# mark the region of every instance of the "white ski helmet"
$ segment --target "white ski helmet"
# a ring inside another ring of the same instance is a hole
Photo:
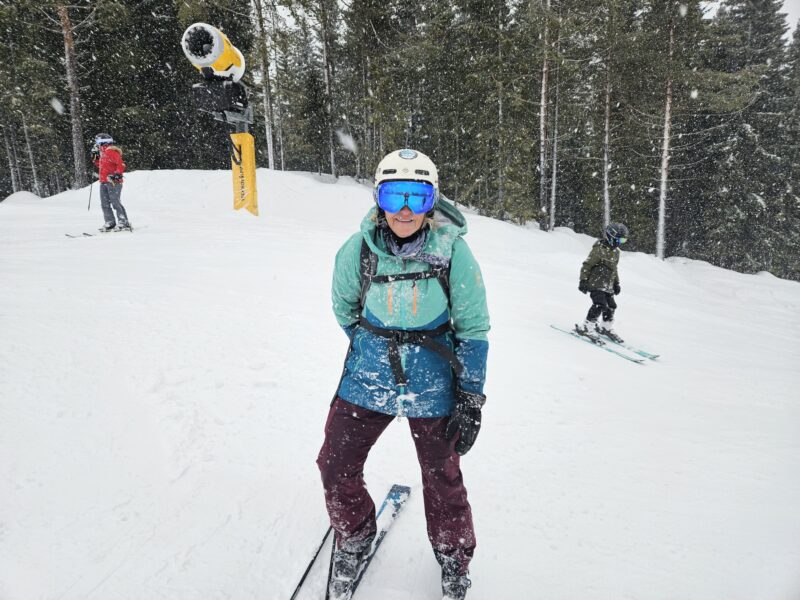
[[[95,136],[94,141],[95,145],[105,145],[113,143],[114,141],[111,135],[106,133],[100,133]]]
[[[434,163],[426,154],[410,149],[402,149],[390,153],[381,160],[377,167],[375,175],[375,188],[382,182],[393,180],[407,180],[428,182],[433,185],[437,199],[439,191],[438,172]]]

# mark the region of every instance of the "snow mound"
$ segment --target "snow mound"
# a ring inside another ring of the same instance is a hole
[[[39,201],[42,199],[37,195],[28,191],[19,191],[7,196],[4,200],[0,201],[5,204],[24,203],[32,201]]]

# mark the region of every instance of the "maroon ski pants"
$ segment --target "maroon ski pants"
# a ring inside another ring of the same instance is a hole
[[[366,488],[363,476],[363,468],[370,450],[394,417],[357,406],[337,397],[331,406],[325,428],[325,439],[317,460],[321,474],[330,521],[342,543],[360,541],[373,535],[375,531],[375,505]],[[476,544],[471,511],[463,481],[458,454],[454,451],[455,439],[446,441],[444,432],[449,417],[437,418],[408,418],[422,474],[423,494],[429,539],[435,551],[455,559],[462,572],[466,572]]]

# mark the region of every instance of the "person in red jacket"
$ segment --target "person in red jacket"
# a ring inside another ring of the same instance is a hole
[[[115,229],[131,229],[126,211],[120,200],[123,182],[123,174],[125,170],[125,164],[122,159],[122,152],[120,148],[113,145],[113,138],[108,134],[101,133],[95,136],[95,145],[92,149],[92,155],[93,161],[99,172],[101,205],[105,221],[101,231],[109,231]]]

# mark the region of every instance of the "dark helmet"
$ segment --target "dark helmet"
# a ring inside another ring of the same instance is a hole
[[[110,144],[114,141],[111,135],[106,133],[99,133],[94,137],[94,142],[97,146]]]
[[[613,247],[617,247],[625,243],[629,235],[629,230],[624,224],[618,223],[610,223],[605,229],[605,237],[607,242]]]

